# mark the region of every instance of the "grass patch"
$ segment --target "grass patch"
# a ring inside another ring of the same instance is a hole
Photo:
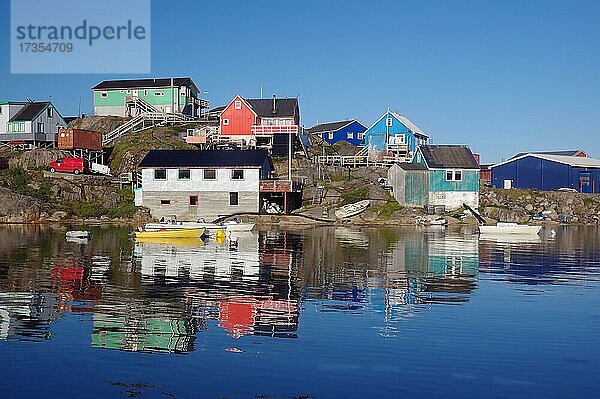
[[[583,200],[583,204],[586,206],[590,206],[592,205],[594,201],[590,198],[584,198]]]
[[[1,184],[19,194],[36,198],[46,202],[51,201],[51,194],[52,180],[47,178],[40,177],[35,186],[34,185],[35,181],[28,172],[21,168],[10,168],[5,170],[0,171],[0,180]]]
[[[368,198],[369,192],[369,186],[362,186],[348,191],[346,191],[341,193],[340,197],[341,205],[344,205],[354,203],[364,199]]]
[[[392,216],[397,212],[403,209],[403,205],[402,207],[397,201],[389,201],[382,206],[378,213],[378,217],[385,220],[389,219]]]
[[[123,201],[114,207],[107,210],[106,215],[111,218],[115,218],[130,217],[134,215],[137,209],[133,202],[127,201]]]

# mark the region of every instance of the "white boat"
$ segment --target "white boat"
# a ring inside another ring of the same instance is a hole
[[[85,239],[89,239],[90,237],[90,232],[88,231],[67,231],[66,234],[65,233],[67,239],[72,238]]]
[[[207,234],[213,234],[220,230],[230,232],[242,232],[251,231],[255,225],[254,223],[244,223],[237,221],[231,221],[220,224],[201,222],[193,222],[171,221],[172,222],[147,223],[144,227],[144,231],[168,230],[195,229],[204,228]]]
[[[446,218],[442,217],[437,217],[419,216],[416,218],[416,222],[418,225],[431,226],[445,226],[448,224],[448,220]]]
[[[491,225],[486,226],[486,225],[479,226],[479,230],[481,234],[494,234],[498,235],[505,234],[514,234],[533,235],[537,235],[541,230],[543,226],[530,225],[526,225],[514,223],[498,222],[495,226]]]
[[[346,205],[341,207],[335,211],[335,216],[338,218],[346,218],[354,216],[362,212],[367,209],[370,204],[370,200],[363,200],[358,202],[351,204]]]

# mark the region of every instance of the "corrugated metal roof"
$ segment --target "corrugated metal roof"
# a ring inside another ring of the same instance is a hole
[[[189,167],[261,167],[268,158],[268,153],[264,150],[151,150],[140,163],[138,167],[162,167],[166,168]]]
[[[459,145],[421,145],[419,148],[429,168],[434,169],[454,168],[461,169],[480,169],[471,151],[467,146]]]
[[[414,133],[428,138],[429,136],[406,117],[395,112],[391,112],[394,116],[395,117]]]
[[[518,153],[509,159],[513,159],[527,154],[543,154],[552,155],[573,156],[577,156],[575,155],[582,153],[586,153],[582,150],[559,150],[555,151],[540,151],[522,152]]]
[[[526,153],[509,159],[491,166],[493,168],[512,162],[531,156],[537,158],[569,165],[574,167],[593,168],[600,168],[600,160],[592,158],[586,157],[568,156],[537,153]]]

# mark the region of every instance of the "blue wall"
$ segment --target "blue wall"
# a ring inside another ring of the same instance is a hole
[[[492,168],[492,187],[497,188],[504,188],[504,180],[513,180],[512,187],[515,188],[527,189],[529,188],[547,191],[565,187],[575,189],[580,192],[580,175],[589,173],[590,179],[589,188],[589,192],[600,192],[600,169],[574,167],[556,162],[529,156]]]
[[[414,151],[416,148],[416,141],[412,132],[390,112],[387,112],[377,123],[368,129],[365,134],[365,146],[369,146],[375,150],[380,151],[386,151],[386,138],[387,134],[393,136],[401,134],[405,134],[405,142],[408,146],[409,151]],[[392,126],[388,127],[386,125],[386,121],[388,117],[392,117]]]
[[[332,144],[338,141],[344,140],[355,145],[362,145],[365,139],[358,139],[356,134],[365,132],[367,128],[359,122],[356,121],[334,132],[334,138],[330,140],[327,132],[321,134],[324,140],[329,143]],[[353,134],[353,139],[348,139],[346,135],[350,132],[354,133]]]

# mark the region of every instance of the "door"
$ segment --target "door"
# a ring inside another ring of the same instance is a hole
[[[589,172],[580,172],[579,179],[579,191],[582,193],[588,193],[592,192],[591,187],[591,176]]]
[[[504,189],[511,189],[512,187],[512,180],[508,179],[507,179],[503,181],[503,185]]]
[[[139,95],[139,90],[133,90],[132,93],[133,97],[138,97]]]

